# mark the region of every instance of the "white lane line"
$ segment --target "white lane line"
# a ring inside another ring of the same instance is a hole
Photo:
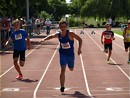
[[[14,68],[14,65],[11,67],[1,75],[0,74],[0,79],[2,77],[6,74],[13,68]],[[29,55],[39,47],[42,45],[39,45],[35,48],[24,57],[27,57]]]
[[[83,71],[84,79],[85,79],[85,83],[88,94],[91,98],[93,98],[91,93],[89,87],[86,74],[83,61],[82,56],[81,54],[80,56],[81,62]]]
[[[114,42],[113,43],[124,50],[125,50],[124,47],[121,46]]]
[[[38,84],[35,89],[33,94],[33,98],[36,98],[36,95],[39,87],[42,82],[45,75],[53,59],[58,49],[59,45],[58,45],[56,49],[49,62],[41,78],[39,82],[38,83]]]
[[[124,71],[120,66],[118,66],[116,62],[111,58],[110,58],[116,66],[117,67],[118,67],[123,74],[130,80],[130,78]],[[99,48],[103,51],[103,50],[98,44],[90,35],[86,33],[86,30],[85,32],[91,39]],[[107,55],[107,54],[106,53],[106,55]]]
[[[93,98],[91,93],[89,87],[86,74],[84,64],[82,56],[82,54],[80,54],[81,65],[82,65],[83,74],[85,82],[87,92],[90,97]],[[75,28],[75,32],[76,34],[76,30]],[[78,45],[78,42],[77,43]]]

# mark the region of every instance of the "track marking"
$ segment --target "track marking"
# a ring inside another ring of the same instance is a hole
[[[112,61],[116,66],[117,67],[118,67],[123,74],[130,80],[130,78],[124,71],[120,66],[118,66],[116,62],[111,58],[110,58]],[[98,44],[90,35],[86,33],[86,32],[85,30],[85,34],[87,34],[96,45],[103,51],[103,50]],[[107,55],[107,54],[106,53],[106,55]]]
[[[33,98],[36,98],[36,94],[41,83],[42,83],[44,76],[45,76],[48,69],[56,53],[59,46],[60,45],[58,45],[50,60],[42,76],[39,82],[38,83],[38,84],[35,89],[33,94]]]
[[[19,88],[6,88],[2,89],[2,92],[17,92],[21,89]]]
[[[60,90],[60,87],[57,87],[55,88],[52,89],[59,90]],[[70,88],[65,88],[65,91],[72,89]]]
[[[82,67],[83,73],[84,78],[87,91],[88,95],[92,98],[95,98],[93,97],[92,96],[92,95],[90,91],[88,83],[86,74],[84,66],[84,63],[82,58],[82,54],[80,54],[80,58]],[[76,34],[76,30],[75,28],[75,32]],[[78,45],[78,42],[77,43]]]
[[[1,75],[0,74],[0,79],[2,77],[7,73],[13,68],[14,68],[14,65],[11,67]],[[39,47],[42,45],[39,45],[35,48],[24,57],[27,57],[28,56]]]

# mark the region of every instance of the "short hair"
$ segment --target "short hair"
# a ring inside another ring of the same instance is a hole
[[[17,19],[12,22],[13,26],[15,23],[19,23],[20,25],[20,21]]]
[[[67,21],[63,20],[60,20],[59,22],[59,26],[62,24],[66,24],[66,27],[68,25]]]
[[[130,24],[130,20],[128,20],[128,24]]]
[[[111,23],[107,23],[106,22],[105,27],[108,25],[112,26],[109,24]]]

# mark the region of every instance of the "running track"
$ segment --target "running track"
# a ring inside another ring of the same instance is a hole
[[[70,72],[67,67],[66,76],[66,84],[65,82],[66,88],[65,93],[66,94],[62,95],[59,90],[60,86],[59,80],[60,68],[58,55],[58,48],[59,44],[57,39],[53,39],[40,44],[37,42],[44,37],[44,34],[35,37],[31,39],[32,47],[32,49],[26,52],[26,63],[22,70],[24,77],[22,80],[16,80],[15,77],[17,73],[14,68],[12,63],[12,51],[5,51],[0,54],[1,56],[0,67],[1,65],[1,75],[0,73],[1,85],[0,83],[1,88],[0,93],[1,93],[0,98],[130,98],[130,65],[127,64],[127,57],[128,53],[125,53],[122,38],[115,36],[116,40],[114,41],[113,48],[113,52],[110,65],[106,63],[107,56],[103,51],[103,46],[100,41],[100,36],[103,29],[94,29],[96,33],[97,34],[91,34],[91,29],[85,29],[85,34],[80,34],[81,29],[72,29],[72,32],[73,31],[79,35],[83,40],[82,55],[78,56],[77,53],[77,48],[78,46],[76,40],[75,43],[75,68],[73,72]],[[52,30],[51,33],[55,33],[55,30]]]

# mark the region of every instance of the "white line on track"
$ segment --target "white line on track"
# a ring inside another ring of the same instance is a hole
[[[91,93],[89,87],[86,74],[84,66],[83,57],[82,59],[82,54],[80,54],[81,65],[82,65],[83,74],[85,82],[87,92],[90,97],[93,98]],[[76,34],[76,30],[75,28],[75,32]]]
[[[117,67],[118,67],[123,74],[130,80],[130,78],[124,71],[120,66],[118,66],[116,62],[111,58],[110,58],[116,66]],[[85,34],[87,34],[96,45],[103,51],[103,50],[98,44],[90,35],[86,33],[86,32],[85,30]],[[106,55],[107,55],[107,54],[106,53]]]
[[[36,95],[39,87],[42,82],[45,75],[53,59],[58,49],[59,45],[58,45],[56,49],[49,62],[41,78],[39,82],[38,83],[38,84],[35,89],[33,94],[33,98],[36,98]]]
[[[6,74],[13,68],[14,68],[14,65],[11,67],[1,75],[0,74],[0,78],[4,76]],[[39,45],[36,47],[25,56],[26,58],[28,56],[39,47],[42,45]]]

